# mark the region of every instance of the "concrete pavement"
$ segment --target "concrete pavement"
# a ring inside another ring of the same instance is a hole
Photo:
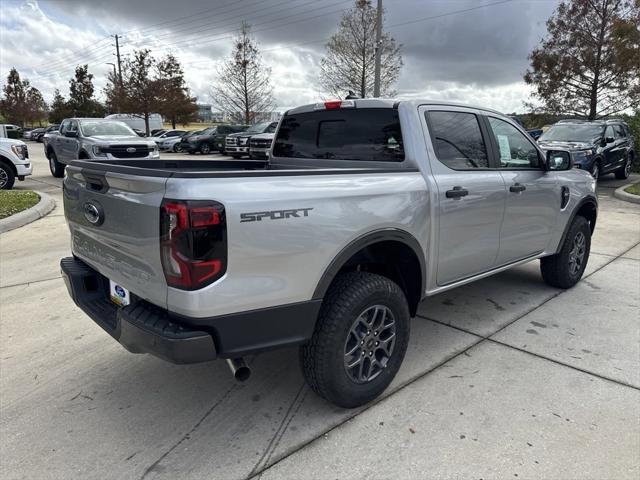
[[[302,382],[295,348],[251,358],[254,374],[247,384],[235,385],[223,361],[193,366],[173,366],[149,356],[130,355],[73,305],[59,276],[58,259],[69,254],[69,237],[62,213],[60,180],[51,178],[39,145],[29,144],[36,175],[16,187],[37,189],[52,195],[59,205],[47,218],[0,236],[0,466],[3,478],[215,478],[598,478],[637,478],[640,473],[640,233],[640,207],[611,198],[616,181],[606,176],[600,183],[601,210],[585,279],[572,290],[562,292],[543,285],[535,262],[425,301],[412,324],[412,337],[406,360],[396,380],[380,401],[356,411],[339,410],[318,399]]]

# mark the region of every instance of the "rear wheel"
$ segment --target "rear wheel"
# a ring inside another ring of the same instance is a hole
[[[199,150],[201,154],[208,154],[211,152],[211,148],[209,144],[207,143],[202,143]]]
[[[589,258],[591,239],[591,230],[588,222],[583,216],[577,216],[573,221],[568,231],[560,252],[558,254],[542,258],[541,261],[541,271],[543,279],[548,285],[558,288],[566,289],[572,287],[579,281],[583,274]]]
[[[300,362],[305,379],[312,390],[325,399],[341,407],[352,408],[362,405],[378,397],[389,385],[399,369],[407,348],[410,326],[409,308],[404,294],[398,285],[386,277],[364,272],[351,272],[338,276],[325,296],[311,341],[300,347]]]
[[[49,164],[51,173],[53,177],[58,178],[62,178],[64,175],[65,165],[57,161],[57,157],[55,151],[51,150],[49,154]]]
[[[173,150],[175,153],[179,153],[183,152],[183,149],[178,143],[174,145]]]
[[[0,160],[0,190],[8,190],[12,189],[15,182],[15,175],[11,167],[6,163]]]
[[[597,181],[600,175],[600,165],[599,161],[595,161],[592,166],[590,172],[593,178]]]
[[[614,172],[617,179],[627,179],[630,175],[633,163],[633,155],[630,153],[627,157],[625,164]]]

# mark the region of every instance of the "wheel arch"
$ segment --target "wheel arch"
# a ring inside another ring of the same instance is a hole
[[[357,270],[380,274],[398,283],[407,298],[412,317],[416,314],[417,307],[423,296],[426,280],[426,265],[424,253],[418,240],[408,232],[398,229],[382,229],[364,235],[356,239],[342,249],[325,270],[314,292],[313,299],[323,299],[330,286],[339,273],[346,271]]]
[[[17,170],[13,162],[8,158],[3,155],[0,155],[0,163],[3,163],[7,165],[12,171],[15,176],[17,176]]]
[[[556,253],[560,251],[565,240],[569,229],[576,216],[583,216],[589,223],[591,234],[594,232],[597,219],[597,210],[598,204],[596,198],[590,195],[580,201],[576,207],[573,210],[569,219],[564,228],[563,234],[556,250]]]

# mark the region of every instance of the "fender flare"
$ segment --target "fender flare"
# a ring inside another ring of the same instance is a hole
[[[555,251],[557,255],[561,249],[566,239],[570,226],[573,222],[579,210],[584,206],[589,204],[593,206],[596,211],[596,219],[597,217],[598,203],[597,198],[592,195],[588,195],[588,196],[584,198],[574,207],[566,224],[564,228],[562,236],[558,245]],[[593,234],[595,227],[595,220],[594,224],[591,229]]]
[[[403,230],[392,228],[370,232],[354,240],[341,250],[326,268],[317,285],[312,298],[315,299],[323,299],[329,287],[338,273],[351,257],[361,250],[373,244],[385,241],[395,241],[410,247],[420,262],[420,267],[422,282],[420,294],[422,298],[426,283],[426,265],[425,256],[420,244],[414,236]]]

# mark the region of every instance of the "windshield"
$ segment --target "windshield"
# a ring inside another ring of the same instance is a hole
[[[263,133],[270,123],[266,122],[265,123],[261,123],[250,126],[246,131],[246,133]]]
[[[604,127],[600,125],[563,124],[561,125],[555,125],[541,135],[538,141],[544,142],[545,141],[583,142],[590,142],[602,136]]]
[[[115,135],[116,136],[136,136],[135,132],[125,124],[120,122],[104,121],[89,122],[80,122],[83,135],[88,137],[95,136]]]

